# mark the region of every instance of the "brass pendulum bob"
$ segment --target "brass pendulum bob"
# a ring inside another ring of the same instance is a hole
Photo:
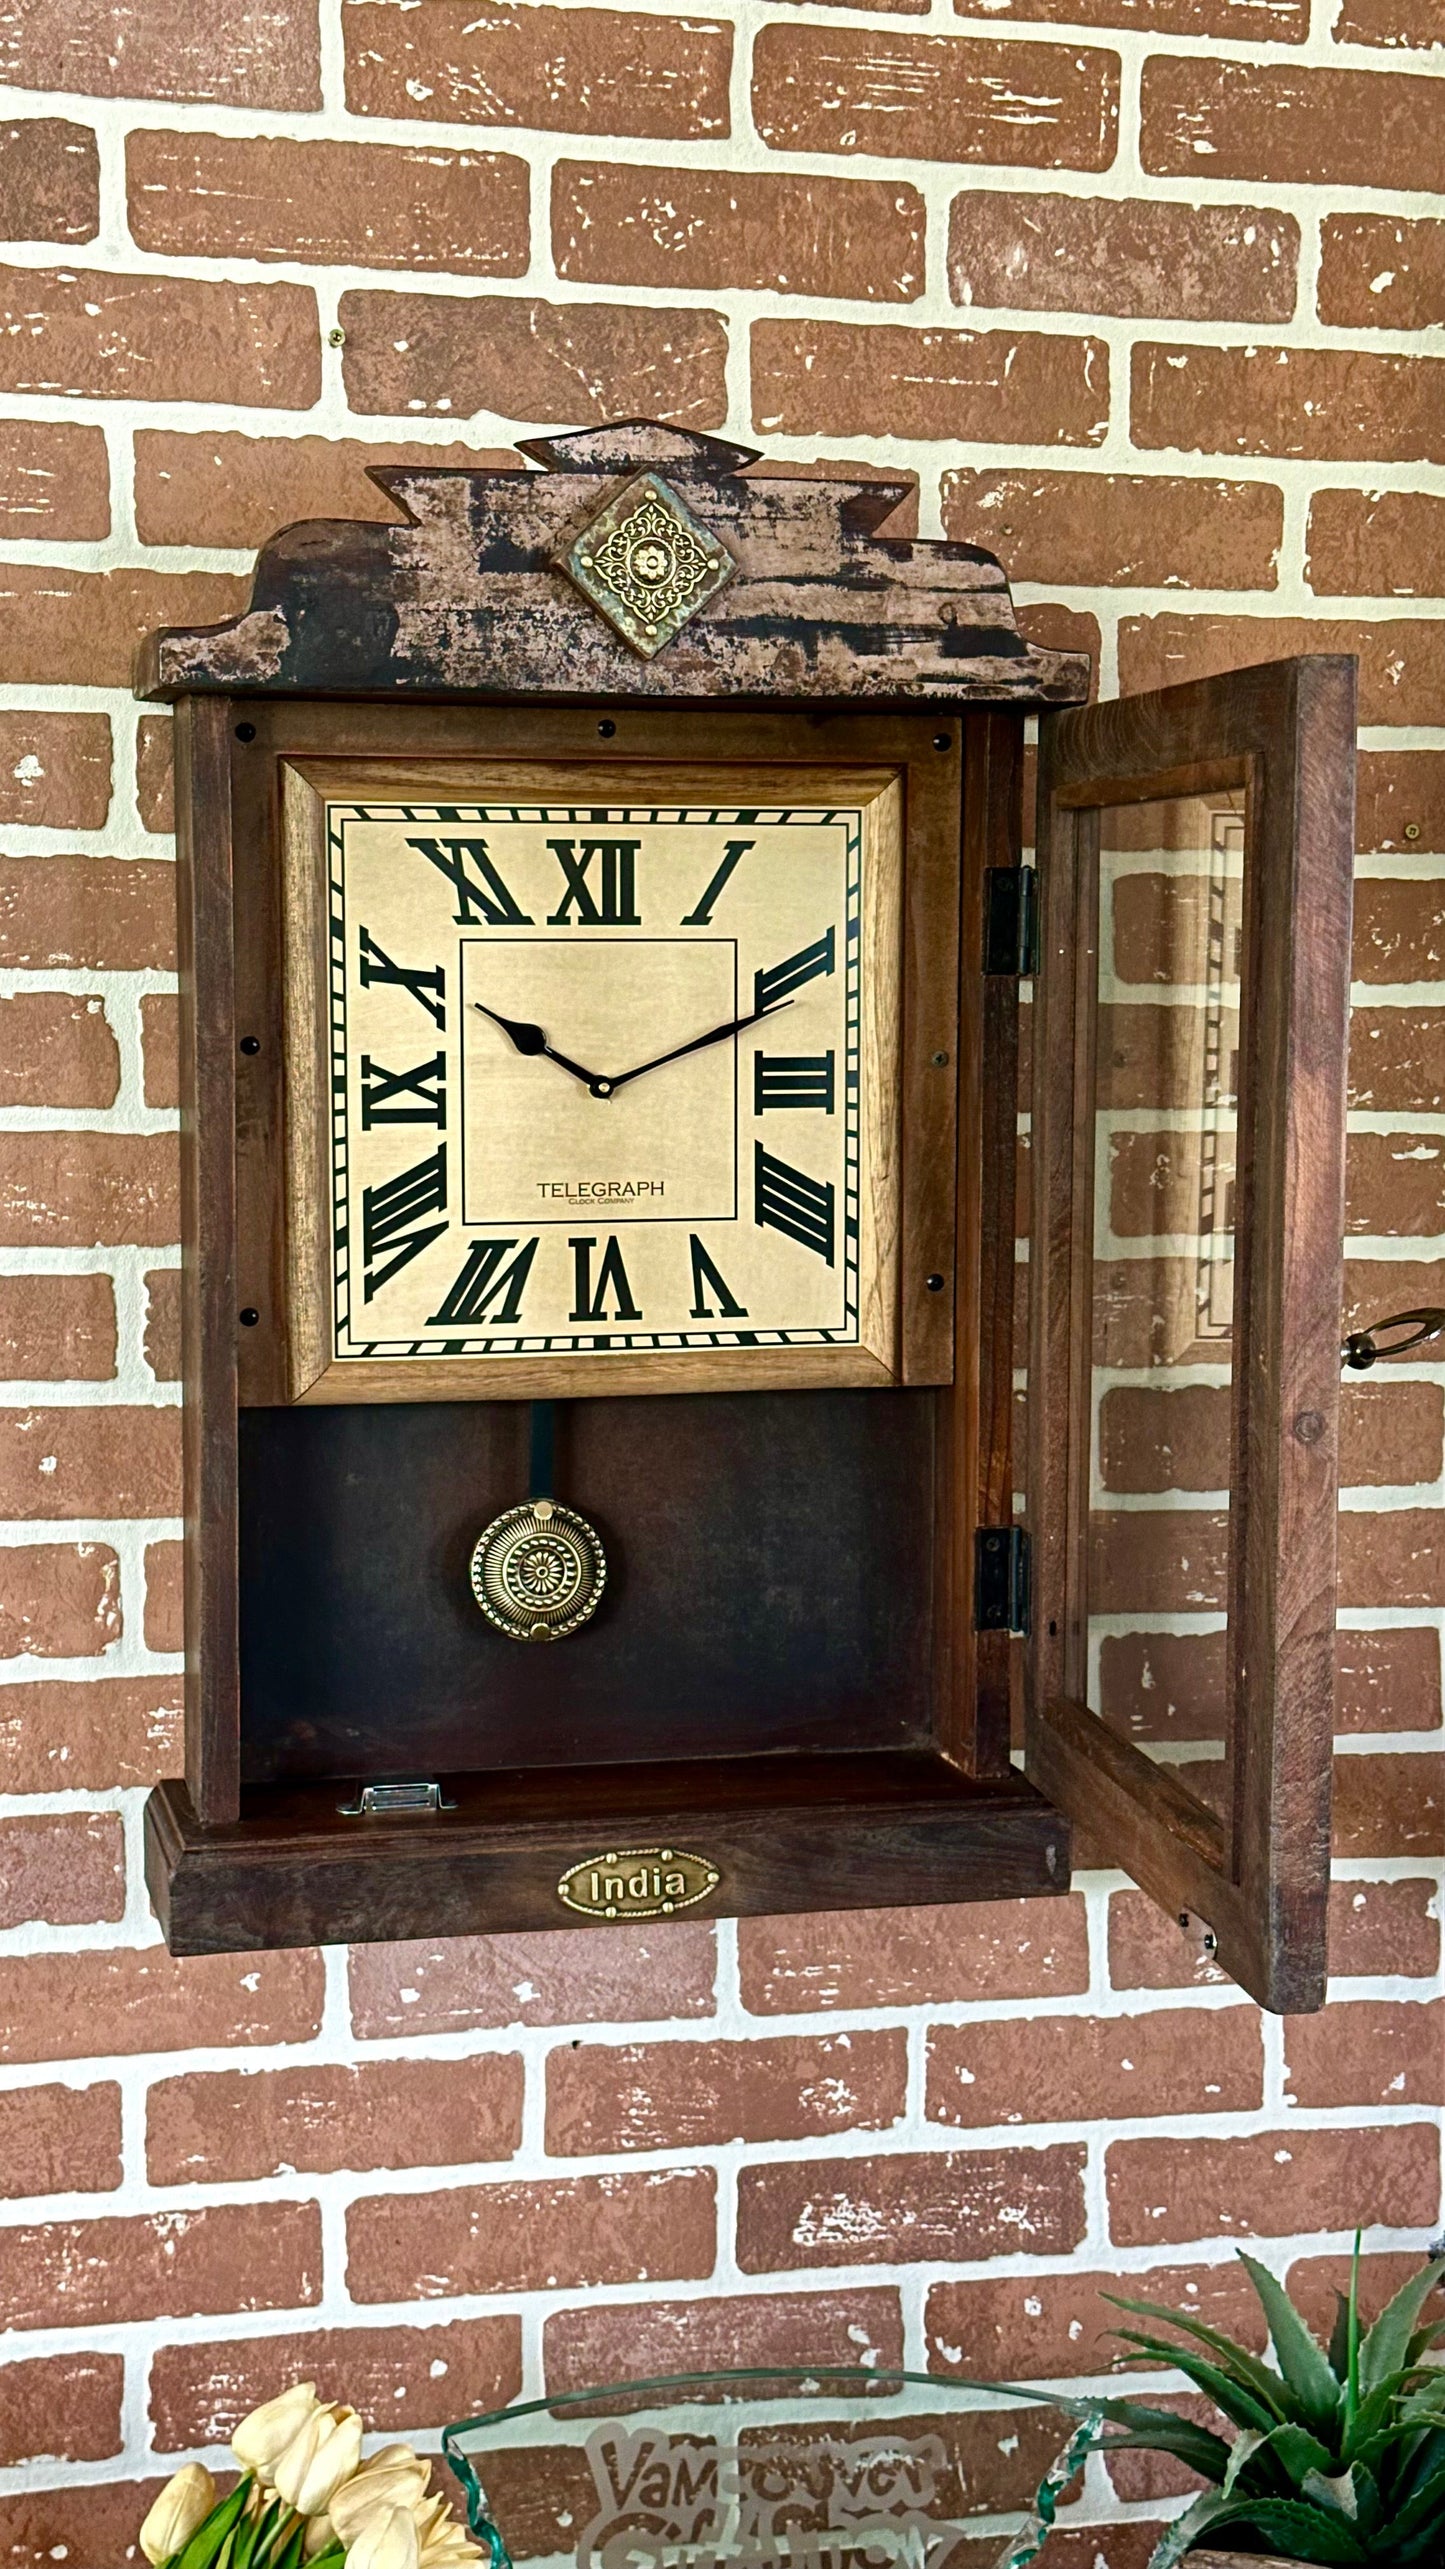
[[[600,1538],[588,1520],[554,1498],[555,1403],[542,1399],[530,1405],[530,1494],[527,1501],[493,1520],[478,1538],[470,1559],[470,1582],[477,1604],[496,1629],[518,1640],[555,1641],[580,1629],[594,1614],[606,1584],[607,1564]]]

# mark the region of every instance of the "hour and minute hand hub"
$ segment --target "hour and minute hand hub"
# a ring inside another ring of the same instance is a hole
[[[535,1023],[511,1019],[477,1001],[472,1005],[501,1028],[517,1052],[525,1056],[542,1055],[583,1083],[594,1098],[607,1099],[632,1080],[667,1063],[707,1048],[792,1005],[792,998],[783,998],[719,1025],[694,1038],[613,1077],[599,1075],[574,1062],[551,1045],[543,1029]]]

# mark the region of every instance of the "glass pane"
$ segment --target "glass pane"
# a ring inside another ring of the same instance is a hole
[[[1086,1701],[1152,1758],[1184,1767],[1192,1787],[1215,1802],[1226,1742],[1228,1517],[1231,1459],[1237,1083],[1245,841],[1244,790],[1109,809],[1100,814],[1098,1016],[1094,1111],[1092,1446],[1086,1612]]]
[[[470,2526],[485,2542],[496,2569],[737,2569],[960,2569],[978,2546],[969,2536],[980,2518],[1015,2523],[1030,2510],[1069,2437],[1068,2422],[1045,2408],[987,2403],[968,2381],[931,2378],[883,2369],[778,2367],[606,2384],[518,2405],[447,2429],[443,2447],[465,2490]],[[1073,2460],[1057,2472],[1060,2486],[1073,2476]],[[981,2556],[996,2557],[998,2529]]]

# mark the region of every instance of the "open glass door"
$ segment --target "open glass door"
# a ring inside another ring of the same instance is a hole
[[[1034,1572],[1025,1738],[1027,1775],[1163,1904],[1212,1928],[1221,1964],[1270,2009],[1309,2010],[1324,2001],[1332,1732],[1345,1103],[1353,852],[1355,662],[1321,655],[1042,718],[1039,779],[1040,965],[1035,991],[1028,1508]]]

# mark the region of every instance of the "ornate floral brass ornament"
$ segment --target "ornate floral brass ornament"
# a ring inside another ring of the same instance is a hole
[[[503,1513],[482,1532],[471,1555],[470,1580],[477,1604],[497,1630],[520,1640],[552,1641],[578,1630],[595,1612],[606,1584],[607,1566],[602,1544],[594,1528],[575,1511],[542,1496]]]
[[[560,1902],[578,1915],[599,1923],[669,1915],[700,1902],[719,1886],[721,1875],[708,1859],[669,1847],[619,1848],[579,1859],[562,1874],[556,1888]]]
[[[668,483],[646,470],[628,482],[578,536],[558,564],[589,602],[642,657],[651,658],[734,576],[737,567],[731,555],[692,514]]]

